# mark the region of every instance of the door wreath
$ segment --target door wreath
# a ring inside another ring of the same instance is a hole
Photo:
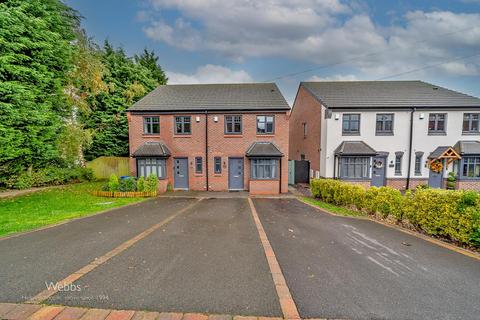
[[[437,160],[430,162],[430,169],[434,172],[439,173],[441,172],[443,168],[443,164],[439,161]]]

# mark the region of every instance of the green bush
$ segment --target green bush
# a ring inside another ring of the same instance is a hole
[[[347,207],[372,214],[378,214],[383,217],[392,216],[399,221],[407,222],[430,235],[443,237],[460,243],[480,246],[480,193],[474,191],[452,190],[443,190],[424,188],[418,188],[413,192],[408,190],[403,196],[399,190],[388,187],[371,187],[367,189],[360,186],[331,179],[317,179],[311,181],[311,190],[313,196],[325,202]]]
[[[122,192],[131,192],[136,191],[137,187],[135,179],[132,177],[128,177],[124,179],[121,179],[119,184],[119,188],[118,190]]]
[[[137,191],[142,192],[146,191],[145,190],[145,180],[143,176],[142,175],[139,179],[138,177],[137,186]]]
[[[18,177],[12,178],[8,183],[8,187],[18,189],[25,189],[35,187],[58,185],[74,182],[89,181],[93,180],[93,172],[87,168],[72,168],[50,167],[21,173]]]
[[[145,184],[145,191],[148,192],[153,192],[158,190],[158,179],[156,175],[154,174],[150,174],[147,178]]]
[[[114,191],[118,191],[120,183],[118,178],[115,174],[111,174],[109,179],[108,186],[109,191],[116,192]]]

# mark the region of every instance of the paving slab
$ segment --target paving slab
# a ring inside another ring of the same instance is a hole
[[[388,227],[366,220],[332,216],[309,206],[297,200],[283,199],[255,199],[254,204],[302,318],[379,319],[478,319],[480,314],[480,262],[474,259]]]
[[[273,282],[257,231],[254,224],[247,199],[231,199],[205,199],[191,209],[173,220],[144,239],[75,282],[82,290],[78,292],[59,292],[48,300],[48,303],[64,305],[114,309],[127,309],[166,312],[228,314],[268,316],[282,316]]]
[[[102,255],[156,223],[175,213],[178,209],[196,200],[193,199],[163,199],[150,200],[125,207],[114,209],[105,213],[79,219],[60,225],[11,238],[0,240],[0,302],[23,302],[42,291],[46,289],[46,284],[53,283],[62,279],[86,265],[97,257]],[[105,201],[99,198],[99,202]]]

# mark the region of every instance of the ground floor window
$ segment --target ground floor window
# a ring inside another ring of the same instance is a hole
[[[462,170],[462,175],[463,177],[474,178],[480,178],[480,157],[463,157],[462,161],[463,165]]]
[[[370,176],[369,172],[370,166],[370,157],[340,157],[340,178],[350,179],[369,178]]]
[[[166,160],[161,158],[137,158],[137,173],[138,177],[147,177],[151,174],[155,174],[159,179],[164,179],[166,176]]]
[[[251,179],[276,179],[278,176],[278,159],[251,159]]]

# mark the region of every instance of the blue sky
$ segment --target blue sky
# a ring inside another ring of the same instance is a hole
[[[130,56],[146,48],[154,49],[160,58],[160,63],[169,76],[169,83],[192,83],[276,81],[289,103],[292,102],[300,81],[343,80],[420,79],[480,97],[480,0],[458,0],[454,1],[436,0],[409,1],[339,0],[270,0],[266,1],[234,0],[66,0],[67,4],[79,11],[84,18],[83,27],[100,44],[106,39],[118,46],[122,46]]]

